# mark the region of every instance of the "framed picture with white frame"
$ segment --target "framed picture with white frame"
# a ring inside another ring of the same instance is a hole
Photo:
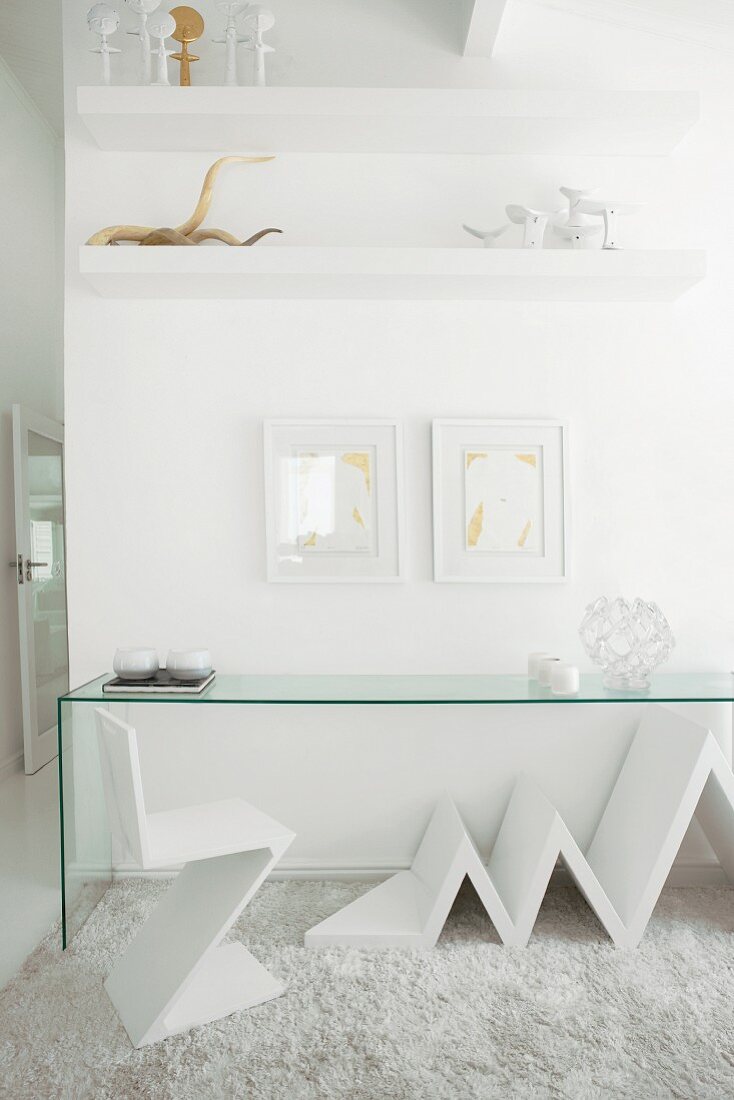
[[[433,423],[434,578],[439,582],[503,583],[508,582],[563,582],[568,576],[569,535],[568,530],[567,473],[568,430],[564,422],[547,420],[438,420]]]
[[[267,574],[270,581],[291,582],[395,582],[404,580],[402,434],[400,423],[392,420],[273,420],[264,421]]]

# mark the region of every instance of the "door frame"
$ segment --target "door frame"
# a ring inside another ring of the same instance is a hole
[[[60,423],[18,404],[12,406],[14,472],[16,560],[20,557],[24,561],[31,556],[30,539],[30,519],[27,508],[28,488],[28,451],[24,443],[30,431],[58,442],[62,448],[62,499],[64,523],[64,594],[66,610],[66,638],[67,668],[69,660],[65,464],[64,427]],[[18,593],[18,611],[24,760],[25,774],[33,774],[57,755],[57,724],[40,734],[36,733],[38,720],[35,688],[36,680],[33,619],[30,601],[26,598],[25,577],[19,569],[15,574]]]

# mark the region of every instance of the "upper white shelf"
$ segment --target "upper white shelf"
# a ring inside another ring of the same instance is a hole
[[[244,248],[220,246],[180,247],[106,247],[80,246],[80,272],[101,296],[110,298],[225,299],[399,299],[615,301],[671,301],[705,275],[705,252],[696,250],[632,251],[601,251],[410,247],[304,247],[258,245]]]
[[[121,151],[169,151],[343,153],[667,155],[699,118],[699,100],[696,92],[636,91],[525,91],[462,89],[278,87],[175,87],[96,86],[77,88],[78,113],[101,149]]]

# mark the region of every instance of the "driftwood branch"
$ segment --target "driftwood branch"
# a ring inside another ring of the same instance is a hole
[[[204,180],[199,198],[193,213],[186,221],[176,228],[121,225],[107,227],[92,235],[86,243],[93,246],[103,246],[116,244],[121,241],[136,242],[140,245],[150,246],[171,245],[195,245],[204,240],[216,240],[232,246],[251,245],[268,233],[282,233],[279,229],[264,229],[242,242],[230,232],[217,229],[203,230],[199,228],[210,208],[215,181],[222,166],[228,163],[262,163],[275,159],[271,156],[254,157],[242,156],[227,156],[218,159],[208,170]]]

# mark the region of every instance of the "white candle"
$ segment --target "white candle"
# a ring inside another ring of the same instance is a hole
[[[551,674],[550,685],[553,694],[560,695],[569,695],[578,694],[580,687],[580,680],[579,669],[575,666],[562,662],[558,662],[552,667]]]
[[[544,651],[537,651],[529,654],[528,661],[528,677],[531,679],[538,679],[538,674],[539,664],[542,659],[551,657],[552,655]]]
[[[537,678],[539,683],[544,686],[550,686],[552,670],[556,665],[560,663],[560,658],[550,656],[546,656],[540,659],[538,666],[538,674]]]

